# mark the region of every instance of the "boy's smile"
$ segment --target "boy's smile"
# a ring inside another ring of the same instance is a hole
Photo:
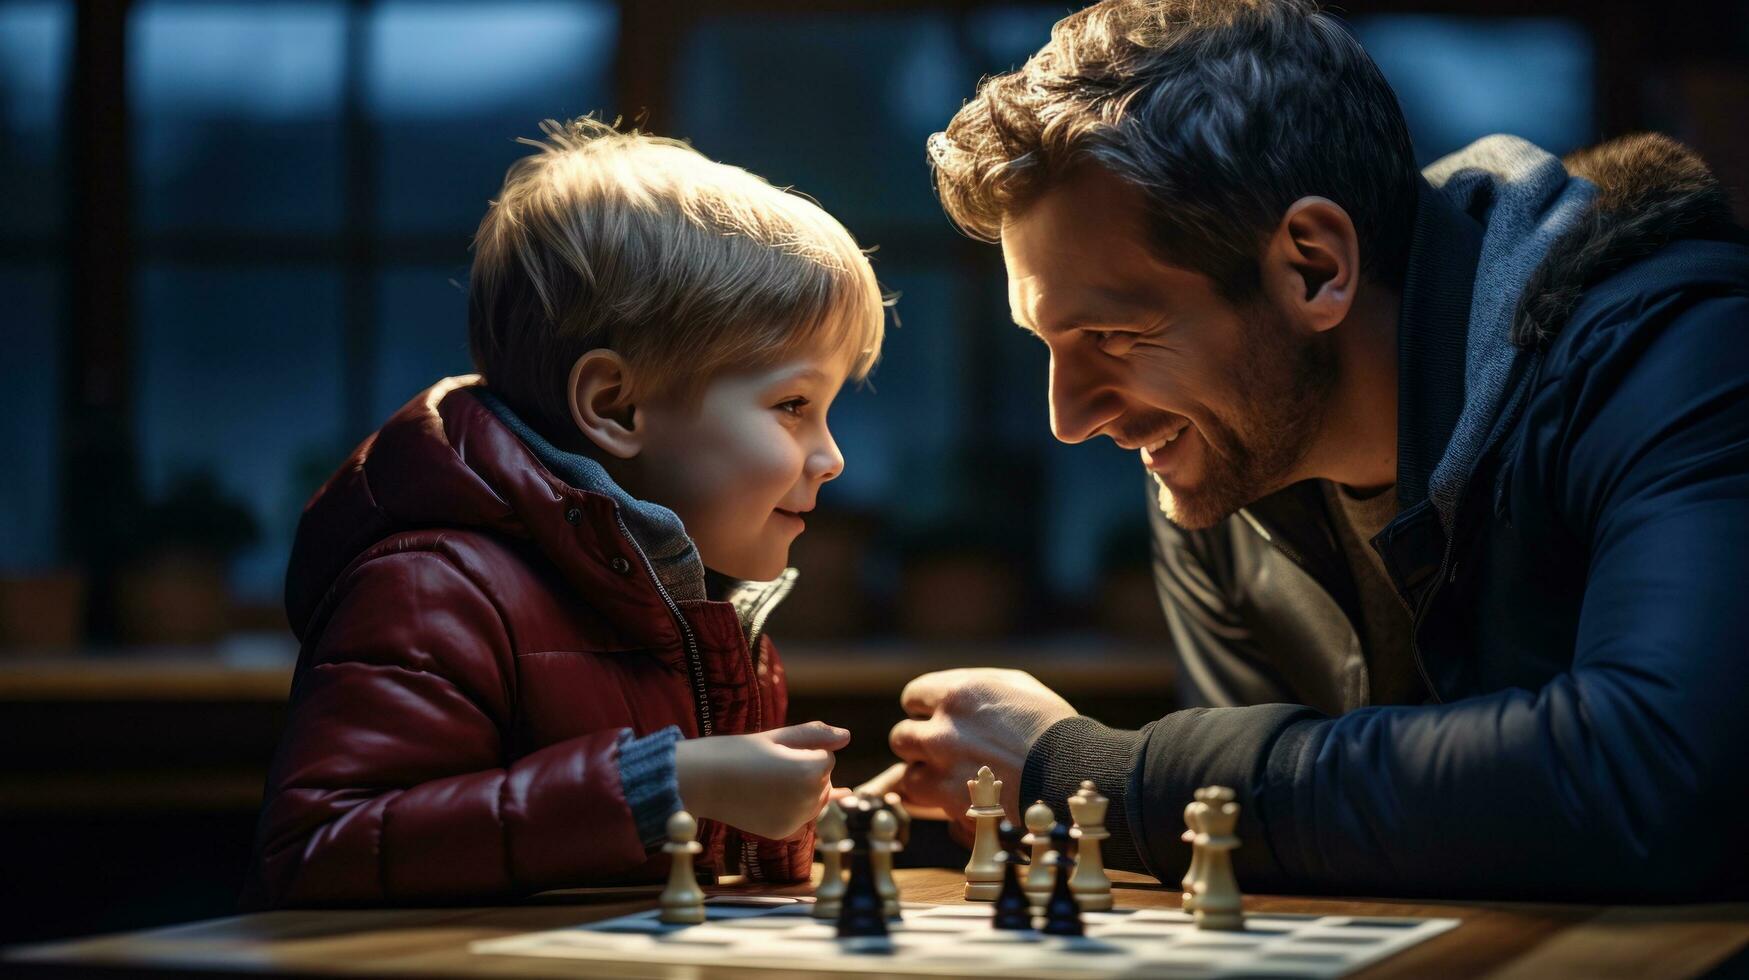
[[[848,360],[815,353],[794,358],[767,369],[718,376],[707,385],[696,405],[673,398],[655,398],[638,407],[642,443],[637,455],[622,464],[623,479],[631,493],[675,510],[708,567],[731,577],[760,580],[776,578],[787,564],[789,544],[805,529],[805,514],[814,508],[820,486],[842,473],[844,462],[827,426],[827,412],[848,373]]]

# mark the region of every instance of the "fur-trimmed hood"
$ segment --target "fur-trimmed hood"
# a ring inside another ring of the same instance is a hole
[[[1561,160],[1520,138],[1504,135],[1489,136],[1432,164],[1423,172],[1441,207],[1460,211],[1482,232],[1477,249],[1462,256],[1434,241],[1447,232],[1430,230],[1426,222],[1442,220],[1422,209],[1404,295],[1406,316],[1414,293],[1430,294],[1462,278],[1472,284],[1461,339],[1462,403],[1454,421],[1415,434],[1423,442],[1444,444],[1424,486],[1449,535],[1458,503],[1501,418],[1510,416],[1536,373],[1534,367],[1550,340],[1559,334],[1586,289],[1679,237],[1717,237],[1732,227],[1726,196],[1696,154],[1665,136],[1643,134],[1619,139]],[[1417,329],[1424,333],[1439,316],[1422,301]],[[1433,304],[1444,311],[1457,312],[1450,297]],[[1433,342],[1448,348],[1461,338],[1448,335]]]
[[[1556,242],[1530,280],[1512,330],[1512,343],[1523,348],[1545,346],[1560,330],[1587,287],[1674,240],[1687,237],[1715,237],[1734,225],[1729,196],[1695,151],[1661,134],[1644,133],[1626,136],[1567,155],[1562,161],[1569,174],[1595,184],[1596,194],[1575,227]]]

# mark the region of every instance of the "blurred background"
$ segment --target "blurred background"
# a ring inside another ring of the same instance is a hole
[[[0,571],[0,942],[170,922],[231,911],[297,648],[279,605],[283,570],[302,503],[359,440],[434,379],[468,371],[464,297],[470,235],[507,167],[544,117],[622,116],[814,196],[876,252],[876,273],[899,298],[883,362],[868,388],[841,396],[832,423],[848,462],[792,555],[803,582],[773,621],[792,674],[794,717],[825,717],[858,733],[839,770],[849,782],[881,769],[900,685],[921,670],[970,663],[1027,667],[1108,723],[1138,725],[1171,707],[1171,672],[1146,563],[1144,472],[1110,443],[1059,446],[1047,431],[1044,347],[1009,324],[999,252],[958,236],[936,207],[922,146],[987,74],[1017,67],[1076,3],[605,0],[0,0]],[[1749,14],[1742,3],[1536,0],[1353,2],[1338,11],[1396,86],[1424,164],[1489,132],[1515,132],[1559,153],[1634,129],[1661,129],[1699,148],[1733,192],[1741,219],[1749,176]]]

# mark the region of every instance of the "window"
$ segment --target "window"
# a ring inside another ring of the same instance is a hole
[[[1518,135],[1560,156],[1592,140],[1595,49],[1589,34],[1576,22],[1550,18],[1470,18],[1434,15],[1380,15],[1356,18],[1351,28],[1396,91],[1410,130],[1422,166],[1493,132]]]
[[[6,447],[8,477],[0,482],[0,510],[9,515],[0,524],[0,574],[38,572],[58,563],[60,375],[63,268],[62,106],[70,54],[73,10],[69,2],[0,3],[0,185],[8,189],[0,209],[0,295],[6,296],[3,333],[7,355],[0,359],[0,389],[5,392],[7,410],[0,413],[0,436]]]
[[[247,602],[278,604],[285,560],[303,502],[348,449],[415,393],[444,375],[467,372],[464,292],[469,238],[510,162],[529,151],[514,138],[538,135],[539,120],[608,109],[617,5],[559,0],[502,3],[143,0],[130,11],[128,83],[134,119],[139,238],[136,421],[144,493],[152,500],[185,474],[204,473],[253,514],[263,534],[233,566],[233,588]]]

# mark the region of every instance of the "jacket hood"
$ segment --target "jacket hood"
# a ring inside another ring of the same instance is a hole
[[[1586,287],[1676,238],[1711,233],[1730,226],[1729,202],[1696,154],[1667,137],[1642,133],[1570,155],[1565,162],[1521,139],[1502,135],[1488,137],[1431,165],[1424,175],[1444,201],[1482,226],[1464,339],[1462,403],[1441,456],[1427,480],[1427,494],[1448,533],[1472,471],[1530,384],[1541,348],[1558,332]],[[1450,276],[1451,269],[1416,269],[1412,255],[1410,276]]]
[[[286,609],[293,630],[301,636],[334,582],[355,559],[394,533],[421,529],[489,532],[540,551],[570,582],[617,619],[638,620],[649,608],[662,606],[651,567],[641,567],[639,550],[620,530],[621,505],[604,487],[578,489],[556,476],[485,402],[477,375],[444,379],[411,400],[359,446],[307,504],[298,528],[286,577]],[[632,562],[632,575],[615,572],[616,557]]]
[[[1512,342],[1521,347],[1547,346],[1572,312],[1585,288],[1678,238],[1728,236],[1734,224],[1729,197],[1701,158],[1689,148],[1660,134],[1636,134],[1570,154],[1562,160],[1569,174],[1592,184],[1597,191],[1576,229],[1555,244],[1536,271],[1513,329]]]

